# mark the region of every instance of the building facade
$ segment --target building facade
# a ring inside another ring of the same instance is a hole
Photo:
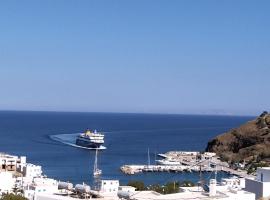
[[[246,179],[246,186],[245,190],[251,192],[255,193],[256,197],[256,199],[270,197],[270,167],[266,167],[262,168],[258,168],[257,171],[257,175],[255,179]]]

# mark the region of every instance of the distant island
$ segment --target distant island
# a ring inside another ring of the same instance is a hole
[[[220,135],[208,142],[206,149],[205,151],[214,152],[223,160],[233,164],[238,163],[247,163],[252,164],[256,163],[262,165],[270,165],[270,113],[264,111],[260,116],[253,120],[248,122],[240,127],[230,130],[230,131]]]

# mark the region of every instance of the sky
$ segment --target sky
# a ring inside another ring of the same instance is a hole
[[[269,13],[270,1],[228,0],[207,0],[203,1],[181,0],[132,0],[128,1],[108,0],[61,0],[31,1],[12,0],[8,1],[0,1],[0,110],[72,111],[91,112],[171,113],[188,114],[218,114],[241,115],[257,115],[266,110],[270,111],[270,11]]]

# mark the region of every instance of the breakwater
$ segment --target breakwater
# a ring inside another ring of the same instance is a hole
[[[222,162],[216,155],[215,153],[208,153],[192,152],[177,151],[173,151],[163,154],[158,155],[164,159],[155,161],[159,164],[152,165],[148,164],[149,165],[124,165],[119,168],[124,174],[133,175],[138,173],[149,172],[172,172],[176,173],[185,172],[216,172],[221,171],[229,174],[234,175],[241,177],[252,177],[244,170],[237,170],[230,168],[227,162]]]

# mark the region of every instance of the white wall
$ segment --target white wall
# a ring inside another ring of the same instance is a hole
[[[221,199],[224,200],[255,200],[255,195],[254,193],[250,193],[241,191],[242,192],[234,193],[236,194],[229,193],[229,195],[227,198]]]
[[[270,182],[266,182],[268,183],[263,183],[263,197],[269,197],[270,195]]]
[[[0,190],[1,194],[3,192],[11,192],[13,188],[15,183],[15,179],[13,179],[12,174],[11,172],[0,172]]]
[[[119,191],[130,192],[135,192],[136,190],[136,188],[131,186],[119,186]]]
[[[39,194],[53,194],[57,192],[58,192],[58,183],[56,180],[48,178],[34,178],[33,180],[33,184],[29,185],[28,189],[24,190],[24,193],[25,197],[32,200],[32,199],[36,199],[36,196]]]
[[[23,168],[23,173],[25,177],[40,177],[42,173],[42,169],[41,166],[30,164],[26,164]]]
[[[101,182],[101,186],[100,191],[106,193],[117,193],[119,185],[119,181],[117,180],[102,180]]]

